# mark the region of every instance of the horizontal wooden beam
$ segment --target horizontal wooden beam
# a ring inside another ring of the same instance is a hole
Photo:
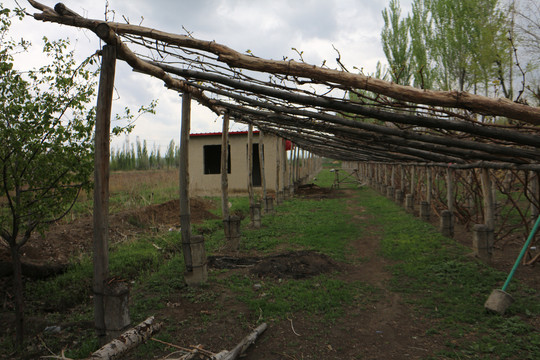
[[[540,148],[540,136],[508,129],[502,129],[487,125],[454,119],[444,119],[385,110],[373,107],[322,96],[311,96],[250,83],[215,74],[179,68],[152,62],[157,66],[170,73],[190,79],[211,81],[230,87],[229,91],[202,84],[192,84],[193,87],[237,99],[245,99],[246,97],[238,94],[233,90],[242,90],[251,92],[257,95],[264,95],[302,105],[320,107],[329,110],[335,110],[376,119],[387,122],[419,126],[429,128],[443,129],[453,131],[459,131],[473,135],[493,139],[497,139]],[[269,108],[273,105],[270,101],[250,99],[252,104]],[[299,109],[281,107],[278,111],[293,113]]]
[[[213,41],[207,41],[136,25],[108,22],[107,26],[117,34],[137,35],[146,38],[160,41],[170,46],[176,46],[204,51],[215,55],[218,60],[234,68],[239,68],[262,72],[305,78],[325,84],[334,84],[353,89],[361,89],[402,101],[433,106],[464,109],[481,114],[506,117],[535,125],[540,125],[540,108],[517,103],[501,98],[496,99],[458,91],[440,91],[419,89],[409,86],[400,85],[360,74],[355,74],[321,67],[291,60],[284,61],[264,59],[240,53],[226,46]],[[29,0],[30,4],[43,13],[34,14],[35,19],[89,29],[94,31],[103,21],[67,15],[63,16],[42,5],[38,1]]]

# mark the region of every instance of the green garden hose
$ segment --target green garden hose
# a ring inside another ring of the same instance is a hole
[[[503,291],[505,291],[511,280],[526,251],[540,226],[540,216],[539,216],[534,226],[518,257],[504,284],[502,288]]]

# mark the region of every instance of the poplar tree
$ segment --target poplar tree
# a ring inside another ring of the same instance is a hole
[[[389,64],[392,81],[398,84],[405,85],[409,84],[411,77],[411,55],[409,31],[409,22],[405,19],[401,19],[401,10],[399,0],[391,0],[389,4],[389,8],[382,11],[384,26],[381,35],[384,52]]]
[[[487,95],[491,91],[496,91],[500,88],[506,97],[511,97],[511,78],[505,76],[512,65],[509,55],[511,51],[510,44],[507,38],[508,24],[505,14],[501,10],[498,0],[413,0],[412,11],[406,18],[402,18],[399,0],[390,0],[389,5],[382,13],[385,24],[381,36],[383,47],[390,69],[393,81],[402,84],[410,84],[417,87],[429,89],[470,91],[475,93],[482,92]]]

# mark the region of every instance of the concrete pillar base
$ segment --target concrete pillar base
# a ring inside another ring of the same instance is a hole
[[[276,203],[277,205],[281,205],[283,203],[284,197],[283,191],[278,191],[276,195]]]
[[[401,189],[397,189],[395,192],[395,199],[394,199],[397,204],[401,206],[403,205],[403,193]]]
[[[207,261],[204,244],[204,237],[200,235],[192,235],[190,245],[191,249],[192,263],[193,267],[191,272],[185,272],[184,277],[185,281],[188,286],[198,286],[203,284],[208,281]]]
[[[227,219],[223,220],[224,225],[224,229],[227,245],[230,250],[237,251],[238,249],[241,237],[240,228],[241,218],[234,216],[232,216]]]
[[[405,199],[405,207],[406,211],[411,213],[414,212],[414,207],[413,198],[412,194],[406,194]]]
[[[261,205],[259,204],[255,204],[251,206],[250,207],[250,215],[251,223],[252,227],[257,229],[261,227]]]
[[[265,213],[268,214],[273,214],[274,212],[274,198],[272,197],[267,197],[264,199],[265,205]]]
[[[391,199],[394,199],[394,187],[390,186],[389,185],[386,189],[386,196]]]
[[[420,205],[420,218],[424,221],[428,222],[430,219],[430,204],[426,201],[422,201]]]
[[[446,237],[453,238],[454,234],[454,221],[452,212],[449,211],[449,210],[445,210],[441,212],[440,225],[440,230],[442,235]]]
[[[131,324],[128,305],[129,303],[129,287],[124,281],[113,281],[107,283],[105,287],[103,300],[104,304],[104,317],[106,332],[106,341],[110,341],[123,333]]]
[[[493,236],[493,231],[489,229],[487,225],[483,224],[476,224],[473,228],[473,249],[474,255],[486,263],[490,263],[491,261],[493,246],[492,242]]]

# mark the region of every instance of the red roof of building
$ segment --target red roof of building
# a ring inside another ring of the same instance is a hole
[[[190,137],[194,137],[211,136],[220,136],[223,134],[220,132],[213,132],[211,133],[194,133],[190,134]],[[247,135],[248,133],[248,131],[238,131],[234,132],[229,132],[229,135]],[[253,133],[254,134],[258,134],[259,132],[258,130],[254,130]]]

